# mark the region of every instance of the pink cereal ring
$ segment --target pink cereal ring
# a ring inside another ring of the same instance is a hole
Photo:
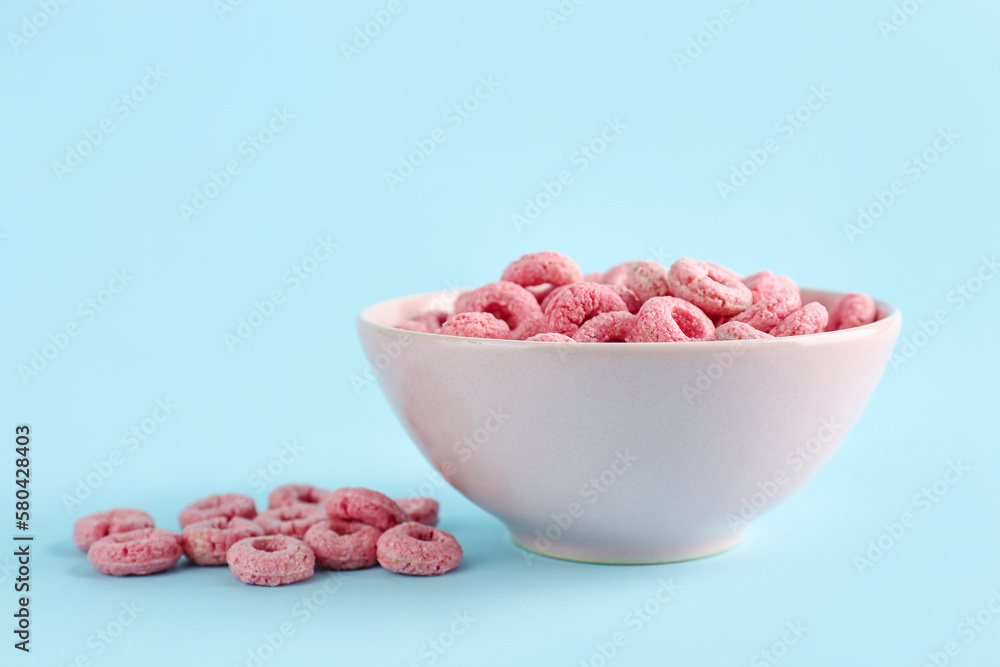
[[[591,318],[604,312],[623,311],[628,312],[627,304],[610,286],[601,284],[580,282],[572,284],[553,298],[549,304],[545,313],[545,327],[547,331],[573,336],[581,325]]]
[[[246,495],[230,493],[212,495],[194,502],[185,507],[180,513],[178,519],[181,526],[219,516],[230,518],[237,516],[253,520],[257,513],[253,499]]]
[[[429,526],[414,522],[407,522],[390,529],[381,535],[377,543],[377,558],[380,565],[387,570],[401,574],[425,576],[443,574],[454,569],[460,564],[463,554],[461,547],[455,538],[451,534]]]
[[[331,493],[326,504],[326,512],[329,518],[350,521],[360,521],[384,531],[400,523],[407,522],[409,518],[406,513],[397,503],[387,496],[376,491],[363,488],[341,488]]]
[[[733,317],[732,321],[743,322],[761,331],[768,333],[786,317],[801,307],[801,298],[798,289],[791,289],[786,286],[781,286],[764,298],[751,306],[746,310]]]
[[[552,342],[571,343],[576,341],[572,338],[563,334],[555,333],[539,333],[525,340],[532,342]]]
[[[544,330],[544,315],[536,297],[524,287],[508,281],[497,281],[483,286],[462,297],[460,304],[456,304],[456,313],[467,312],[483,312],[488,313],[505,322],[510,329],[510,339],[523,340]]]
[[[395,502],[405,511],[412,521],[431,526],[436,526],[438,522],[439,506],[439,502],[433,498],[423,496],[415,497],[395,499]]]
[[[590,319],[581,326],[574,335],[573,340],[582,343],[605,342],[625,342],[629,340],[635,327],[637,316],[627,311],[614,311],[600,314]]]
[[[540,306],[543,312],[547,311],[547,307],[556,296],[567,289],[570,285],[563,285],[554,288],[546,294],[544,298],[540,302]]]
[[[298,539],[284,535],[267,535],[262,537],[253,537],[238,541],[227,550],[226,559],[231,572],[242,582],[255,585],[274,586],[292,583],[306,579],[313,575],[315,566],[315,556],[312,550]]]
[[[295,503],[264,511],[257,515],[254,520],[263,530],[265,535],[281,534],[301,539],[309,528],[314,524],[327,518],[323,505],[300,503]]]
[[[186,525],[181,534],[183,551],[190,561],[199,566],[212,566],[226,564],[226,551],[234,544],[243,539],[264,535],[264,530],[257,524],[247,519],[240,517],[227,518],[223,517],[215,517],[207,520]]]
[[[771,330],[770,335],[777,337],[785,337],[817,333],[825,330],[827,325],[829,316],[826,308],[818,302],[810,302],[790,314]]]
[[[511,335],[510,329],[506,322],[487,312],[463,312],[450,317],[436,332],[441,335],[491,339],[510,339]]]
[[[788,276],[777,276],[771,275],[762,277],[760,280],[756,281],[751,289],[752,299],[754,304],[770,296],[778,290],[784,288],[798,291],[798,287]]]
[[[763,279],[774,277],[774,273],[768,270],[763,270],[750,275],[743,279],[744,284],[752,291]]]
[[[652,297],[667,296],[671,295],[668,279],[668,269],[655,261],[645,260],[633,263],[627,274],[626,283],[627,287],[632,290],[642,304]]]
[[[608,285],[619,285],[624,286],[626,285],[628,273],[635,261],[630,261],[616,265],[604,273],[601,283]]]
[[[411,331],[425,333],[435,333],[447,318],[446,313],[432,312],[417,315],[397,324],[395,328]]]
[[[110,534],[94,542],[88,550],[88,560],[97,571],[103,574],[116,576],[145,575],[161,572],[173,568],[183,553],[180,535],[171,531],[155,528],[142,528],[136,530]]]
[[[728,322],[718,326],[715,330],[715,336],[716,340],[751,340],[758,339],[773,338],[773,335],[757,330],[748,324],[741,322]]]
[[[745,310],[752,305],[752,294],[750,290],[735,273],[725,268],[709,263],[688,258],[681,258],[672,265],[668,274],[670,293],[697,306],[706,314],[711,316],[720,315],[732,316]]]
[[[86,552],[94,542],[110,534],[126,532],[142,528],[153,528],[155,524],[153,517],[142,510],[126,508],[118,508],[99,512],[77,519],[74,524],[72,538],[75,545],[80,549]]]
[[[581,281],[586,282],[591,282],[604,283],[605,272],[593,272],[583,275]]]
[[[373,526],[359,522],[328,519],[312,525],[303,538],[306,545],[314,552],[317,564],[330,570],[354,570],[368,568],[377,565],[377,542],[382,532]]]
[[[325,503],[330,491],[306,484],[287,484],[274,488],[268,496],[269,509],[300,503],[321,505]]]
[[[828,330],[839,330],[856,327],[874,322],[877,316],[877,307],[874,301],[870,296],[860,293],[850,293],[842,297],[835,307],[830,317]]]
[[[530,287],[547,284],[553,286],[558,286],[571,283],[578,282],[582,279],[582,272],[579,266],[571,258],[556,252],[546,251],[525,255],[511,263],[502,274],[501,280],[515,283],[524,287]]]
[[[637,313],[643,302],[636,294],[634,291],[625,286],[619,285],[608,285],[608,287],[614,291],[624,301],[629,312],[633,314]]]
[[[707,315],[696,306],[682,299],[674,297],[654,297],[646,302],[639,311],[633,332],[629,342],[679,342],[695,340],[713,340],[715,327]]]

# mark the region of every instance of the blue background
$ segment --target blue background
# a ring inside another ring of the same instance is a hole
[[[372,2],[220,3],[15,2],[4,3],[0,65],[3,124],[0,214],[0,283],[2,287],[3,503],[13,504],[14,425],[32,426],[32,654],[22,656],[3,626],[2,664],[178,664],[244,665],[285,622],[291,630],[262,664],[651,664],[706,665],[770,664],[761,651],[775,651],[783,665],[920,665],[955,641],[948,665],[994,665],[1000,652],[1000,618],[965,626],[1000,588],[996,434],[1000,280],[976,282],[1000,246],[996,192],[1000,6],[985,0],[909,3],[896,14],[890,0],[814,4],[783,0],[698,3],[610,2],[547,2],[462,3]],[[753,523],[742,546],[714,558],[664,566],[608,567],[525,558],[500,523],[439,483],[365,374],[353,320],[364,305],[403,294],[480,284],[495,279],[510,259],[542,248],[566,252],[590,272],[633,258],[705,257],[746,273],[769,267],[811,287],[866,291],[904,310],[902,349],[860,422],[828,466],[792,499]],[[292,482],[375,487],[395,496],[430,490],[443,504],[442,523],[467,549],[462,568],[444,578],[406,578],[376,569],[269,590],[241,585],[224,569],[179,568],[157,577],[114,579],[96,574],[68,539],[76,517],[112,506],[141,506],[168,528],[187,501],[221,490],[266,497],[257,475],[292,441],[301,449],[268,485]],[[445,137],[411,174],[391,188],[385,175],[429,137]],[[283,301],[238,345],[225,337],[276,289]],[[153,415],[159,399],[178,407],[135,447],[122,436]],[[13,558],[0,556],[0,617],[14,613]],[[969,469],[931,505],[913,499],[943,477],[952,461]],[[591,161],[578,152],[615,119],[626,127]],[[903,188],[881,215],[858,227],[858,208],[872,209],[896,179]],[[537,197],[562,170],[573,179],[552,201]],[[527,226],[514,224],[529,198],[548,204]],[[898,539],[883,534],[906,511],[917,521]],[[754,172],[724,198],[719,189],[736,168]],[[868,568],[857,563],[880,537],[890,548]],[[778,147],[761,166],[741,164],[770,140]],[[319,238],[338,245],[325,261],[309,262]],[[662,579],[678,589],[666,604],[654,601]],[[618,633],[626,639],[608,660],[599,653]],[[951,129],[948,151],[935,154],[934,138]],[[914,172],[913,158],[928,149],[935,161]],[[53,339],[42,370],[24,372]],[[117,271],[128,274],[127,286],[105,292]],[[814,87],[830,94],[803,111]],[[476,107],[457,123],[454,104]],[[302,599],[324,600],[305,616]],[[920,326],[944,311],[944,324]],[[792,134],[785,115],[800,114]]]

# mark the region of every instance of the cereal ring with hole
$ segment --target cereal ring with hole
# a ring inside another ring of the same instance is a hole
[[[532,342],[545,342],[568,343],[576,342],[574,339],[563,334],[546,332],[535,335],[525,340]]]
[[[775,337],[784,337],[811,334],[825,331],[829,317],[827,309],[821,304],[817,302],[810,302],[790,314],[771,330],[770,334]]]
[[[544,314],[547,310],[548,306],[556,296],[569,287],[569,285],[563,285],[554,288],[540,301],[540,306]]]
[[[748,324],[741,322],[728,322],[718,326],[715,330],[715,336],[716,340],[752,340],[757,339],[774,338],[771,334],[759,331]]]
[[[387,496],[376,491],[364,488],[341,488],[331,493],[327,501],[325,509],[329,518],[350,521],[359,521],[376,527],[383,531],[396,525],[408,521],[409,517],[406,513],[397,503]]]
[[[219,516],[230,518],[238,516],[252,520],[257,514],[254,500],[246,495],[230,493],[212,495],[194,502],[185,507],[180,513],[178,519],[181,526]]]
[[[627,274],[626,285],[638,298],[641,304],[649,299],[655,297],[671,295],[668,279],[668,269],[655,261],[649,260],[643,260],[632,264]]]
[[[311,526],[303,538],[306,545],[314,552],[317,564],[330,570],[355,570],[377,566],[377,542],[382,532],[378,528],[361,522],[326,519]]]
[[[235,517],[228,519],[224,517],[214,517],[207,520],[186,525],[183,529],[181,535],[184,553],[193,564],[201,566],[212,566],[226,564],[226,554],[230,546],[243,539],[265,535],[263,528],[254,522],[241,517]]]
[[[670,293],[695,305],[707,315],[733,316],[752,306],[752,294],[750,289],[743,284],[738,275],[726,268],[709,263],[688,258],[681,258],[674,262],[667,273]]]
[[[574,335],[573,340],[582,343],[607,342],[628,342],[635,327],[637,316],[627,311],[615,311],[603,313],[592,318],[582,325]]]
[[[94,542],[88,550],[88,560],[97,571],[107,575],[120,576],[152,574],[168,570],[175,565],[183,553],[180,535],[168,530],[156,528],[142,528],[135,530],[110,534]]]
[[[633,314],[637,313],[643,302],[639,298],[632,290],[625,286],[617,285],[608,285],[608,287],[614,291],[624,301],[629,312]]]
[[[395,500],[402,510],[409,516],[410,520],[427,525],[436,526],[438,522],[439,507],[439,503],[436,499],[424,496],[401,498]]]
[[[610,286],[601,284],[580,282],[572,284],[553,298],[545,312],[545,327],[547,331],[573,336],[582,324],[591,318],[604,312],[623,311],[628,312],[627,304]]]
[[[300,503],[295,503],[264,511],[257,515],[254,520],[263,530],[265,535],[281,534],[301,539],[309,528],[314,524],[327,518],[325,509],[323,505]]]
[[[379,538],[377,544],[377,558],[380,565],[387,570],[402,574],[424,576],[444,574],[458,567],[463,556],[463,551],[457,540],[451,534],[429,526],[414,522],[406,522],[386,531]]]
[[[524,287],[508,281],[498,281],[483,286],[462,297],[460,309],[456,303],[456,313],[467,312],[486,312],[505,322],[510,329],[510,339],[523,340],[544,330],[544,315],[536,297]]]
[[[497,318],[490,313],[482,312],[464,312],[452,316],[438,329],[437,333],[443,335],[476,338],[495,339],[507,340],[511,337],[510,329],[505,321]]]
[[[715,327],[707,315],[696,306],[685,300],[674,297],[654,297],[643,304],[638,314],[629,342],[673,342],[713,340]]]
[[[786,317],[802,306],[800,293],[798,289],[792,289],[785,285],[780,285],[772,292],[758,302],[753,304],[746,310],[734,316],[732,321],[745,323],[761,331],[768,333]]]
[[[507,266],[502,275],[501,280],[515,283],[523,287],[532,287],[544,285],[558,286],[578,282],[582,279],[582,271],[575,261],[568,257],[556,252],[544,251],[525,255]]]
[[[81,550],[86,552],[94,542],[110,534],[126,532],[143,528],[154,528],[155,524],[153,517],[142,510],[127,508],[117,508],[110,510],[94,513],[78,519],[74,522],[72,537],[74,544]]]
[[[416,315],[398,324],[395,328],[409,331],[425,333],[435,333],[447,318],[447,314],[440,312],[429,312]]]
[[[309,578],[313,575],[315,566],[315,556],[312,550],[298,539],[285,535],[267,535],[260,537],[251,537],[235,543],[227,551],[226,558],[230,571],[242,582],[253,585],[274,586],[289,584]]]
[[[752,298],[754,304],[770,296],[776,291],[780,289],[785,288],[798,292],[798,287],[788,276],[777,276],[773,275],[763,277],[754,283],[754,285],[751,289]]]
[[[744,284],[752,291],[763,280],[769,278],[774,277],[774,273],[768,270],[763,270],[750,275],[743,279]]]
[[[871,297],[862,293],[849,293],[840,299],[830,316],[828,330],[832,331],[856,327],[874,322],[877,316],[877,306]]]
[[[603,278],[600,282],[607,285],[617,285],[626,286],[628,273],[631,267],[635,263],[633,260],[616,265],[603,274]]]
[[[322,505],[329,495],[330,491],[307,484],[287,484],[274,488],[268,496],[268,508],[272,509],[286,505],[299,504],[311,504]]]

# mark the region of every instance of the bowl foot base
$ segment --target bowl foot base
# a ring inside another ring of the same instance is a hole
[[[659,564],[686,561],[712,556],[724,552],[737,546],[743,538],[743,531],[701,541],[666,546],[653,550],[647,547],[631,550],[621,545],[605,545],[597,546],[571,543],[563,540],[555,542],[543,540],[549,544],[543,549],[537,536],[511,531],[512,540],[520,547],[530,553],[557,559],[585,563],[626,565]],[[526,555],[530,561],[533,556]]]

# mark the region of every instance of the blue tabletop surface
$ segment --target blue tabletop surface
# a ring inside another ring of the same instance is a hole
[[[1000,70],[1000,5],[985,0],[807,3],[785,0],[695,3],[567,1],[475,3],[380,0],[341,3],[210,0],[181,3],[11,0],[0,13],[3,142],[0,178],[0,291],[2,303],[0,542],[0,664],[91,665],[749,665],[1000,665],[1000,488],[997,484],[999,280],[997,75]],[[900,307],[905,317],[898,353],[863,416],[829,464],[792,498],[753,522],[741,546],[715,557],[667,566],[599,566],[528,557],[495,519],[443,484],[410,441],[367,372],[353,323],[359,309],[384,298],[494,281],[510,259],[539,250],[564,251],[590,272],[633,258],[704,257],[745,273],[771,268],[811,287],[864,291]],[[180,507],[219,490],[247,493],[263,504],[269,487],[288,482],[374,487],[396,496],[428,492],[442,502],[441,527],[457,536],[467,553],[459,570],[439,578],[408,578],[375,568],[268,590],[241,584],[224,568],[179,567],[161,576],[119,579],[98,575],[69,540],[75,518],[114,506],[141,506],[174,530]],[[14,533],[35,537],[30,544],[30,654],[15,649],[19,578]],[[31,426],[29,530],[15,530],[15,426]]]

